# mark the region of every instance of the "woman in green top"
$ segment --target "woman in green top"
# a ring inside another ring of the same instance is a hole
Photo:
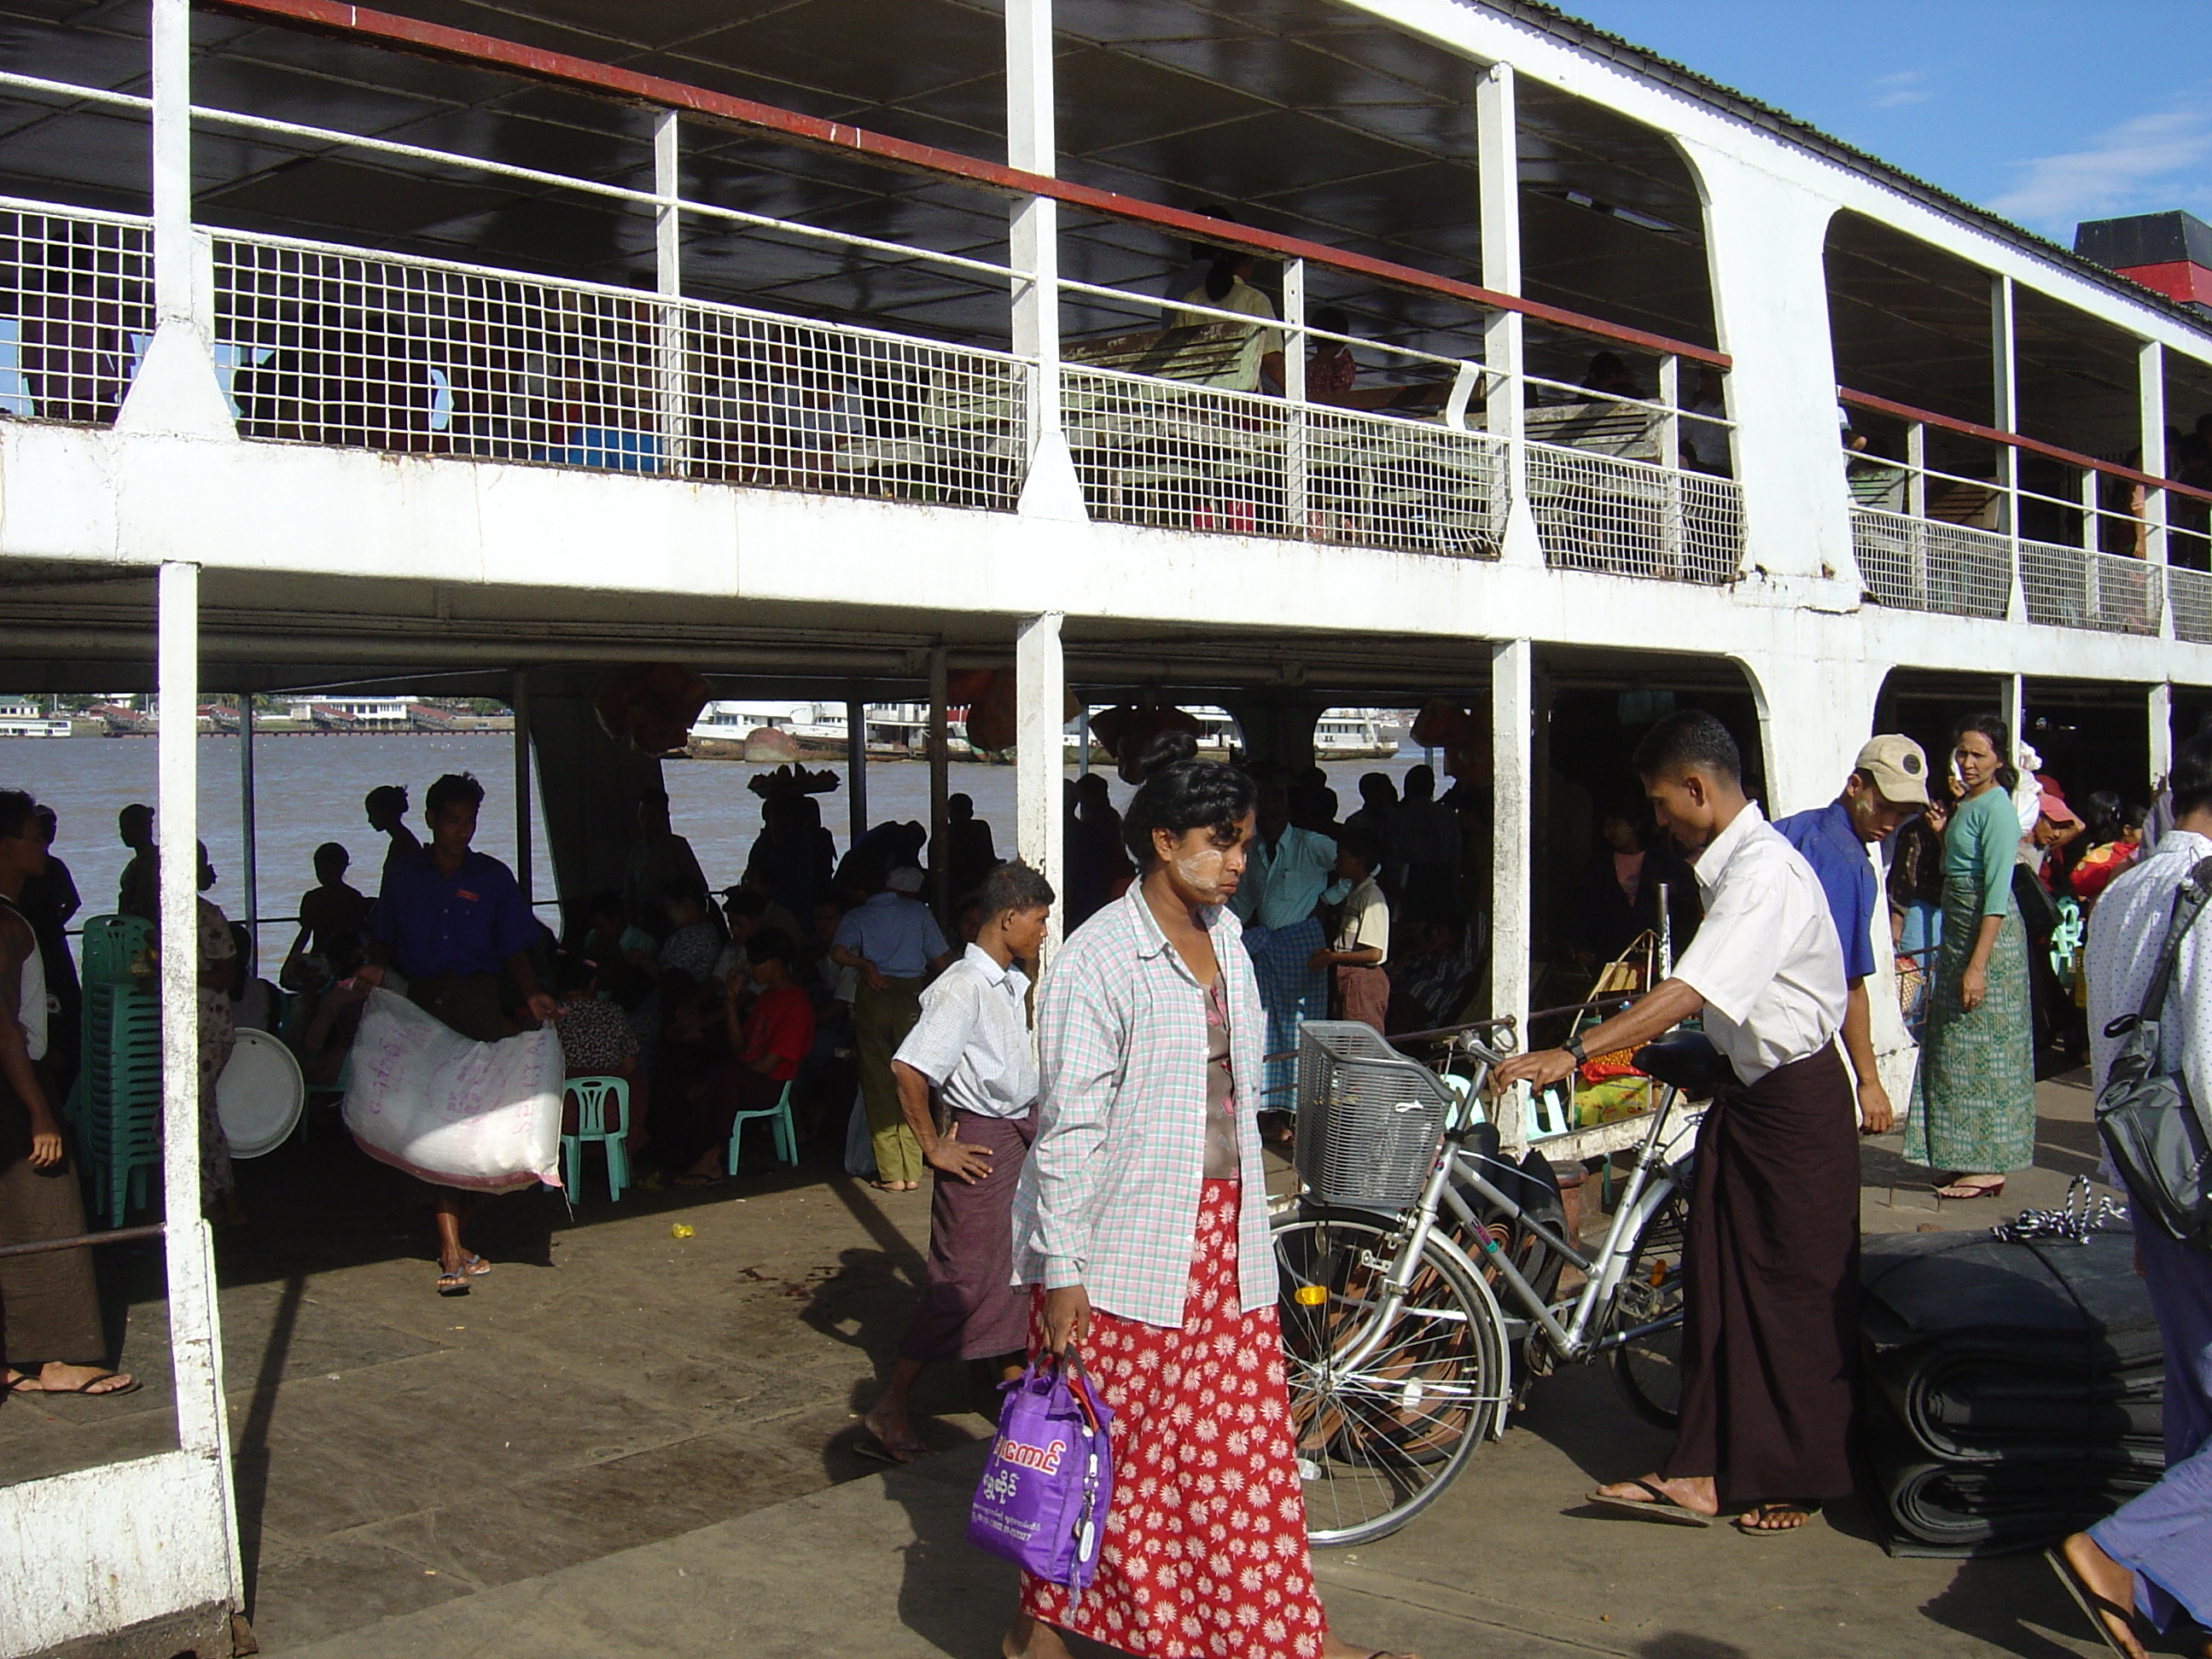
[[[1905,1147],[1906,1157],[1952,1173],[1938,1196],[1957,1200],[1995,1196],[2002,1191],[2007,1170],[2033,1164],[2034,1123],[2033,1034],[2026,935],[2011,887],[2021,830],[2011,793],[2019,775],[2005,759],[2011,741],[2006,725],[1993,714],[1963,720],[1954,734],[1954,760],[1964,795],[1944,837],[1943,929]]]

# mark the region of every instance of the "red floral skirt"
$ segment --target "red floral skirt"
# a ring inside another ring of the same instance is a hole
[[[1171,1330],[1099,1311],[1081,1351],[1087,1374],[1112,1412],[1114,1493],[1095,1579],[1080,1595],[1025,1575],[1021,1605],[1024,1613],[1146,1659],[1318,1659],[1326,1623],[1313,1586],[1275,1307],[1242,1312],[1237,1267],[1240,1182],[1205,1181],[1182,1327]],[[1042,1290],[1032,1301],[1031,1348],[1042,1347]]]

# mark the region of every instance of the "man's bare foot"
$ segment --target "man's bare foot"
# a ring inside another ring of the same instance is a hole
[[[1056,1629],[1043,1622],[1024,1616],[1017,1616],[1002,1637],[1001,1651],[1004,1659],[1073,1659],[1070,1650]]]
[[[1714,1480],[1710,1476],[1666,1480],[1656,1474],[1640,1480],[1603,1486],[1597,1488],[1596,1495],[1616,1503],[1653,1504],[1652,1490],[1658,1491],[1670,1504],[1703,1516],[1717,1516],[1719,1508]]]
[[[2068,1585],[2080,1601],[2079,1590],[2085,1589],[2094,1600],[2083,1606],[2085,1613],[2105,1631],[2108,1642],[2132,1659],[2147,1659],[2146,1650],[2136,1638],[2127,1613],[2135,1603],[2134,1576],[2130,1570],[2112,1559],[2084,1532],[2068,1536],[2057,1552],[2079,1583]]]
[[[916,1438],[902,1408],[887,1410],[881,1403],[862,1417],[863,1429],[873,1438],[885,1457],[896,1463],[908,1463],[928,1455],[927,1449]]]
[[[1755,1505],[1738,1516],[1734,1524],[1738,1531],[1748,1534],[1769,1534],[1792,1531],[1801,1528],[1819,1511],[1817,1505],[1781,1502],[1771,1502]]]
[[[9,1368],[0,1381],[7,1391],[30,1394],[69,1394],[97,1397],[134,1391],[138,1386],[135,1378],[127,1374],[108,1371],[100,1367],[48,1362],[35,1376]]]

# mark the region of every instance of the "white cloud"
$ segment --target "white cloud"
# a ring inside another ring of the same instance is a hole
[[[1925,70],[1914,70],[1900,71],[1878,77],[1869,84],[1872,108],[1888,109],[1930,101],[1934,95],[1933,90],[1925,84],[1929,77]]]
[[[2068,232],[2077,221],[2197,204],[2207,196],[2203,171],[2212,160],[2212,94],[2201,94],[2166,110],[2135,117],[2098,135],[2085,149],[2014,164],[2019,177],[2013,188],[1988,204],[1993,210],[2033,226]]]

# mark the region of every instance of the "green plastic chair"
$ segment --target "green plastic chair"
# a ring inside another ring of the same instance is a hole
[[[726,1162],[726,1172],[732,1176],[738,1172],[740,1146],[745,1125],[750,1121],[765,1121],[772,1126],[775,1152],[779,1164],[794,1167],[799,1163],[794,1119],[792,1111],[792,1082],[786,1081],[774,1106],[735,1115]]]
[[[564,1085],[564,1099],[576,1105],[577,1130],[561,1137],[563,1181],[572,1199],[580,1196],[584,1143],[596,1141],[603,1146],[611,1200],[618,1201],[629,1180],[625,1142],[629,1125],[629,1091],[627,1080],[617,1077],[595,1076],[568,1079]],[[607,1109],[610,1100],[614,1103],[616,1121],[610,1127]]]

